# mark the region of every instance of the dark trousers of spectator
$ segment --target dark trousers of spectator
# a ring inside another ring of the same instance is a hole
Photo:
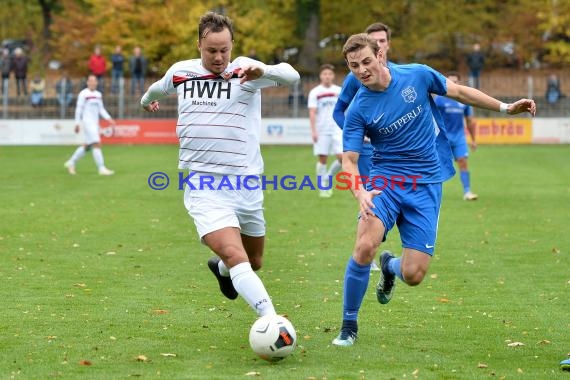
[[[479,70],[472,70],[470,74],[470,86],[479,89],[480,87],[480,74]]]
[[[123,71],[121,70],[112,70],[111,73],[111,78],[112,82],[111,83],[111,87],[112,93],[116,94],[119,93],[120,80],[123,78]]]
[[[135,93],[138,95],[142,95],[145,91],[144,87],[144,83],[145,79],[143,75],[139,75],[133,74],[131,81],[131,95],[135,95]],[[136,92],[137,87],[138,88],[138,92]]]
[[[16,77],[17,91],[17,95],[20,96],[21,92],[21,88],[23,93],[23,94],[27,96],[28,95],[27,88],[26,77]]]
[[[102,75],[95,75],[98,80],[97,89],[99,92],[103,93],[104,87],[104,76]]]
[[[2,77],[2,86],[0,89],[1,94],[4,95],[4,93],[8,91],[9,79],[9,74],[7,75],[3,74]]]

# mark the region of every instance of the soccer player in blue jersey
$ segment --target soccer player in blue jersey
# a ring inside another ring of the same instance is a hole
[[[345,78],[340,94],[333,111],[333,117],[338,126],[342,129],[345,121],[345,112],[361,85],[360,81],[350,72]],[[390,47],[391,32],[389,27],[383,23],[377,22],[368,26],[365,31],[370,37],[377,41],[380,49],[387,53]],[[359,157],[358,164],[359,171],[362,176],[368,177],[371,164],[371,160],[373,148],[368,137],[365,136]],[[374,261],[371,264],[371,270],[376,271],[381,270]],[[389,64],[387,60],[387,55],[385,54],[386,63]]]
[[[360,81],[350,72],[343,82],[341,91],[333,112],[333,117],[335,121],[342,130],[345,118],[345,112],[361,85]],[[387,25],[378,22],[368,26],[365,31],[370,37],[376,40],[381,50],[385,52],[384,58],[387,60],[386,54],[390,47],[390,43],[391,33],[390,29]],[[361,175],[365,176],[369,176],[369,169],[371,165],[372,147],[368,138],[365,137],[362,149],[360,153],[358,164]]]
[[[472,150],[476,150],[475,126],[472,107],[461,103],[451,98],[440,96],[436,96],[435,102],[444,120],[446,132],[452,149],[453,156],[457,163],[464,192],[463,199],[469,201],[478,199],[478,195],[471,191],[470,182],[470,173],[468,167],[467,161],[469,153],[464,129],[466,125],[471,138],[471,146]],[[447,79],[455,83],[459,83],[460,76],[455,71],[447,74]]]
[[[443,182],[451,177],[454,172],[447,169],[450,163],[452,168],[451,148],[443,149],[444,130],[434,133],[442,124],[431,94],[445,95],[469,105],[510,114],[528,112],[534,116],[536,112],[535,102],[530,99],[521,99],[511,104],[502,103],[476,89],[456,84],[428,66],[418,64],[386,66],[384,53],[373,39],[363,33],[349,37],[343,48],[343,54],[350,70],[363,85],[358,91],[347,112],[343,130],[343,169],[352,180],[352,191],[359,204],[360,214],[354,251],[347,265],[344,280],[343,321],[340,333],[333,341],[334,346],[352,346],[358,333],[357,316],[369,282],[371,263],[381,242],[385,240],[388,231],[397,225],[400,233],[403,249],[402,256],[397,258],[386,252],[382,253],[380,279],[376,291],[379,302],[385,304],[391,300],[396,276],[412,287],[421,283],[427,271],[434,251]],[[358,185],[358,160],[365,134],[369,136],[374,149],[370,174],[373,188],[369,191]]]

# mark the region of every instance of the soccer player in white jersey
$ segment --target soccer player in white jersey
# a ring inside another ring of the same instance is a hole
[[[537,105],[530,99],[521,99],[511,104],[504,104],[476,89],[456,84],[428,66],[417,64],[386,66],[384,54],[376,41],[365,33],[349,37],[343,48],[343,54],[349,68],[362,84],[348,109],[343,130],[343,169],[354,182],[351,189],[359,205],[360,217],[355,245],[345,270],[342,321],[341,333],[332,342],[339,346],[352,346],[357,338],[358,327],[357,320],[361,305],[369,283],[370,267],[377,250],[395,224],[398,226],[403,249],[401,257],[395,257],[387,252],[382,253],[380,279],[376,288],[377,300],[384,305],[393,297],[396,278],[411,286],[420,285],[427,272],[435,247],[443,183],[453,175],[447,168],[453,169],[451,150],[448,143],[446,152],[436,140],[446,132],[442,128],[436,136],[433,124],[443,125],[435,119],[442,119],[430,94],[444,95],[469,105],[510,114],[528,112],[534,117]],[[370,176],[373,182],[371,191],[358,186],[355,180],[359,175],[358,160],[365,134],[369,136],[374,149]]]
[[[333,118],[333,111],[341,90],[340,86],[334,84],[335,74],[333,65],[329,64],[324,64],[320,66],[319,74],[320,84],[309,91],[308,100],[309,117],[313,143],[313,147],[314,155],[317,156],[316,173],[320,184],[322,185],[319,191],[319,196],[327,198],[332,196],[332,177],[341,169],[342,149],[342,132],[337,126]],[[334,155],[336,157],[327,170],[327,160],[329,155]]]
[[[164,77],[151,85],[140,101],[145,111],[154,112],[159,111],[159,100],[171,94],[176,94],[178,98],[178,114],[177,134],[180,141],[179,168],[189,170],[189,178],[185,188],[184,203],[196,226],[200,239],[217,255],[208,261],[208,266],[218,280],[221,292],[229,299],[235,299],[239,295],[261,316],[276,313],[273,304],[261,280],[254,271],[261,267],[264,250],[265,224],[263,212],[263,195],[259,181],[248,180],[248,188],[238,186],[237,181],[246,176],[259,176],[263,171],[263,163],[260,151],[261,105],[261,89],[266,87],[291,84],[299,80],[299,73],[286,63],[270,65],[245,57],[238,57],[230,63],[233,40],[233,28],[231,20],[225,16],[210,12],[200,18],[198,47],[201,58],[177,62],[169,68]],[[200,185],[200,177],[213,176],[217,185],[224,181],[232,183],[219,190],[211,190]]]
[[[75,116],[75,132],[78,134],[82,123],[85,139],[85,144],[77,148],[71,157],[64,165],[72,176],[76,174],[76,163],[84,156],[87,151],[92,150],[92,154],[100,175],[111,175],[115,173],[104,166],[104,159],[100,144],[99,123],[99,118],[102,117],[110,122],[114,126],[115,122],[104,107],[101,93],[96,89],[98,81],[95,75],[89,75],[87,81],[87,88],[83,89],[78,95]]]

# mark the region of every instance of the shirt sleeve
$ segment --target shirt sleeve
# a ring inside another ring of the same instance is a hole
[[[85,96],[83,92],[80,92],[78,96],[76,105],[75,114],[75,123],[78,124],[81,122],[82,118],[83,111],[85,104],[85,100],[86,102]]]
[[[142,106],[147,106],[153,101],[162,99],[168,96],[168,95],[176,93],[176,90],[173,83],[174,79],[174,74],[176,70],[176,65],[173,65],[165,74],[162,78],[155,82],[150,86],[142,97],[140,102]]]
[[[106,120],[108,120],[112,119],[112,118],[108,112],[105,108],[104,105],[102,98],[101,100],[99,112],[100,116]]]
[[[362,116],[357,110],[358,107],[354,107],[354,100],[353,103],[348,109],[344,123],[343,134],[343,151],[345,152],[349,151],[356,152],[361,152],[366,124]]]
[[[317,108],[317,97],[315,89],[312,89],[309,93],[308,98],[308,102],[307,104],[308,108]]]
[[[447,88],[446,79],[443,75],[432,68],[426,65],[419,65],[422,69],[423,73],[427,80],[428,86],[428,91],[433,94],[442,95],[447,95]]]

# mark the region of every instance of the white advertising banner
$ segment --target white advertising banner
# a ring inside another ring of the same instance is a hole
[[[541,118],[539,119],[534,119],[532,131],[532,144],[566,144],[570,143],[570,118]]]
[[[262,121],[262,126],[260,138],[261,144],[275,145],[280,144],[287,144],[312,145],[312,139],[309,118],[264,118]]]
[[[79,145],[83,143],[83,133],[76,134],[74,130],[75,126],[74,120],[58,120],[36,119],[34,120],[0,120],[0,145]]]

